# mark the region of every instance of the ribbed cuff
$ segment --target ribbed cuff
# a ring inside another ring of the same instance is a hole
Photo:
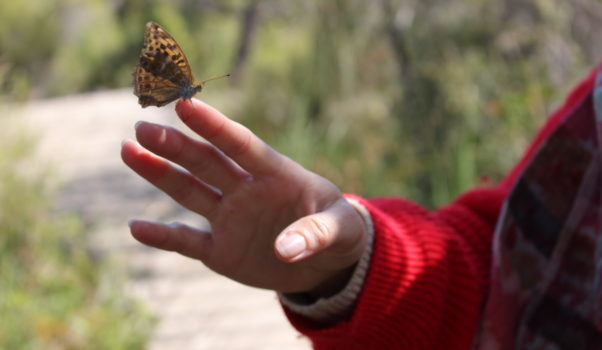
[[[366,247],[356,266],[352,276],[344,289],[340,292],[328,298],[311,299],[305,298],[295,298],[291,295],[282,293],[278,293],[280,300],[288,309],[313,321],[320,323],[338,321],[343,319],[350,314],[362,289],[368,269],[372,252],[374,236],[374,226],[369,211],[358,201],[352,198],[345,199],[353,206],[363,219],[365,225],[367,237]],[[304,299],[305,303],[299,300]]]

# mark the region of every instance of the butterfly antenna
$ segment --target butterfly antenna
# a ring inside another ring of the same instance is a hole
[[[230,75],[229,73],[227,74],[219,75],[211,77],[202,81],[203,84],[209,81],[218,79],[231,76]]]

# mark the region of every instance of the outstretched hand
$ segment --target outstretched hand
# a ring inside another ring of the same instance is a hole
[[[123,161],[132,169],[186,208],[205,217],[212,226],[206,230],[175,223],[169,224],[138,220],[130,221],[131,234],[140,242],[157,248],[176,252],[201,261],[214,271],[245,284],[285,292],[313,291],[322,295],[332,294],[348,276],[350,271],[359,258],[365,246],[365,230],[361,217],[345,199],[335,185],[274,150],[243,126],[229,119],[215,109],[195,99],[178,103],[176,110],[182,121],[207,142],[192,138],[173,128],[141,121],[136,126],[136,137],[139,143],[125,140],[121,153]]]

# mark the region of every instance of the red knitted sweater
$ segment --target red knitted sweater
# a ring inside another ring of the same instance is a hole
[[[369,211],[374,224],[375,232],[373,251],[365,282],[351,318],[332,327],[324,329],[287,310],[287,315],[296,328],[311,339],[316,349],[458,349],[465,350],[471,348],[488,288],[492,236],[501,206],[515,181],[538,147],[579,100],[591,91],[599,67],[572,92],[563,106],[558,109],[539,132],[523,157],[498,186],[490,188],[478,188],[466,193],[446,207],[430,212],[411,202],[397,198],[358,199]]]

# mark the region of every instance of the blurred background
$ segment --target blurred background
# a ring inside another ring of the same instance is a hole
[[[289,327],[272,292],[244,287],[207,271],[201,264],[137,245],[128,235],[127,220],[134,217],[203,225],[203,220],[186,212],[129,172],[119,160],[119,140],[133,137],[133,123],[140,118],[180,126],[171,107],[141,109],[132,93],[132,72],[142,46],[144,23],[153,19],[171,33],[185,51],[197,79],[230,72],[231,78],[211,82],[199,97],[247,126],[281,152],[338,184],[344,191],[369,196],[402,196],[432,209],[444,205],[466,189],[500,180],[517,160],[535,132],[573,86],[602,58],[602,0],[303,0],[182,0],[169,2],[113,0],[0,0],[0,277],[0,348],[97,349],[308,349],[310,345]]]

